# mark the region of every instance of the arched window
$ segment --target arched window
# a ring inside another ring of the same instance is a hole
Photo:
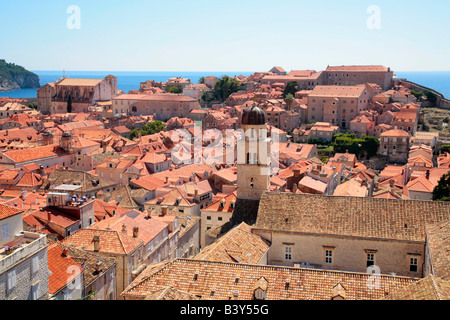
[[[132,108],[132,112],[137,112],[137,107],[133,106]]]

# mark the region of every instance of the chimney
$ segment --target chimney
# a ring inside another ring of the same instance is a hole
[[[426,179],[429,180],[430,180],[430,170],[428,169],[426,173]]]
[[[168,208],[167,206],[163,206],[161,209],[161,216],[164,216],[168,214]]]
[[[94,244],[94,251],[97,252],[100,250],[100,237],[98,236],[94,236],[93,240]]]
[[[137,238],[139,233],[139,227],[134,227],[133,230],[133,238]]]
[[[66,257],[68,256],[68,250],[66,249],[64,249],[62,253],[63,256]]]
[[[292,189],[292,193],[296,193],[298,189],[298,185],[295,183],[294,182]]]
[[[122,227],[122,232],[125,233],[127,232],[127,228],[126,224],[123,224]]]
[[[390,187],[393,188],[394,188],[395,184],[395,180],[390,180]]]
[[[51,221],[51,214],[48,210],[47,213],[47,220],[49,224]]]
[[[99,260],[94,266],[95,271],[98,273],[102,270],[102,264]]]
[[[299,177],[300,175],[300,170],[299,169],[295,169],[294,171],[293,169],[294,177]]]

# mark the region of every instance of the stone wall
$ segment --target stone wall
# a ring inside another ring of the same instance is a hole
[[[298,234],[288,233],[260,231],[255,229],[253,232],[272,242],[269,253],[268,262],[269,264],[293,267],[297,264],[308,263],[312,266],[320,269],[350,271],[355,272],[367,272],[367,254],[372,252],[375,256],[375,265],[379,267],[382,274],[389,274],[394,273],[400,276],[422,277],[424,258],[424,251],[425,243],[398,241],[388,241],[376,239],[368,239],[337,236]],[[418,258],[418,272],[410,272],[410,258]],[[329,250],[333,251],[333,263],[328,265],[325,261],[325,250]],[[287,260],[285,256],[286,247],[292,247],[292,260]]]
[[[48,283],[48,279],[49,275],[48,270],[48,259],[46,241],[46,236],[37,241],[39,242],[43,242],[39,249],[32,254],[23,259],[21,259],[4,270],[0,274],[0,300],[32,300],[32,286],[38,284],[38,294],[39,300],[46,300],[48,297],[48,292],[49,288]],[[16,285],[12,290],[8,291],[7,288],[7,284],[8,272],[14,271],[16,275]],[[31,268],[31,262],[34,256],[38,256],[38,271],[32,275]]]

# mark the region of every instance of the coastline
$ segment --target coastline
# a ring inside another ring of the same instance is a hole
[[[148,80],[152,80],[165,82],[170,78],[179,76],[183,78],[189,78],[192,83],[197,83],[200,77],[210,75],[220,77],[226,74],[232,76],[241,74],[246,75],[252,74],[252,72],[236,72],[230,71],[204,72],[200,71],[184,72],[128,72],[124,71],[116,72],[88,71],[69,71],[65,74],[70,78],[102,78],[109,74],[113,74],[118,77],[119,89],[125,92],[132,90],[138,90],[140,83]],[[396,72],[397,80],[406,80],[417,85],[430,90],[436,92],[445,99],[450,99],[450,71],[413,71],[409,72]],[[29,98],[37,98],[37,92],[38,88],[25,89],[4,91],[0,90],[0,97],[5,97],[22,99]],[[42,86],[48,83],[53,82],[63,76],[63,73],[59,71],[32,71],[38,74]]]

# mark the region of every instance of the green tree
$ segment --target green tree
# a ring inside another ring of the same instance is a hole
[[[70,113],[72,112],[72,98],[71,94],[69,94],[67,102],[67,112]]]
[[[437,97],[433,92],[429,91],[425,93],[427,94],[426,95],[427,101],[428,101],[434,104],[435,102],[436,104],[437,98]]]
[[[331,143],[327,140],[319,137],[320,138],[311,138],[308,140],[308,144],[314,144],[320,146],[329,146],[330,144]]]
[[[415,96],[416,98],[420,100],[424,95],[422,91],[418,91],[420,92],[413,90],[411,90],[411,94]]]
[[[434,188],[433,193],[433,200],[436,201],[450,201],[450,173],[446,173],[448,174],[443,175],[441,179],[439,180],[438,185]]]
[[[288,94],[291,94],[293,96],[295,96],[295,94],[298,90],[298,83],[295,81],[291,81],[289,82],[288,82],[283,92],[283,98],[286,98]]]
[[[295,99],[293,94],[289,93],[288,93],[285,98],[286,99],[284,99],[289,108],[290,108]]]
[[[130,135],[130,139],[138,138],[140,133],[143,136],[151,135],[159,132],[164,131],[165,127],[164,123],[161,121],[153,121],[155,122],[150,122],[143,126],[142,129],[135,129],[131,131]]]
[[[380,142],[376,137],[368,136],[363,135],[361,138],[356,138],[356,135],[352,133],[347,133],[345,134],[336,134],[333,138],[332,146],[334,147],[335,152],[340,153],[345,153],[348,149],[349,153],[360,155],[364,155],[368,158],[375,156],[379,148]]]
[[[208,91],[203,94],[201,99],[205,102],[208,103],[210,103],[215,100],[215,97],[213,92],[209,91]]]
[[[327,156],[323,156],[322,158],[321,156],[321,160],[325,165],[328,161],[329,157]]]
[[[204,84],[205,82],[205,77],[201,77],[199,80],[200,85],[201,84]]]
[[[182,92],[180,88],[177,86],[173,86],[171,87],[170,87],[168,91],[171,93],[176,94],[178,94]]]
[[[236,92],[243,88],[243,86],[239,81],[234,78],[231,78],[227,76],[223,76],[216,84],[214,88],[214,94],[217,99],[221,101],[225,101],[231,94]]]

